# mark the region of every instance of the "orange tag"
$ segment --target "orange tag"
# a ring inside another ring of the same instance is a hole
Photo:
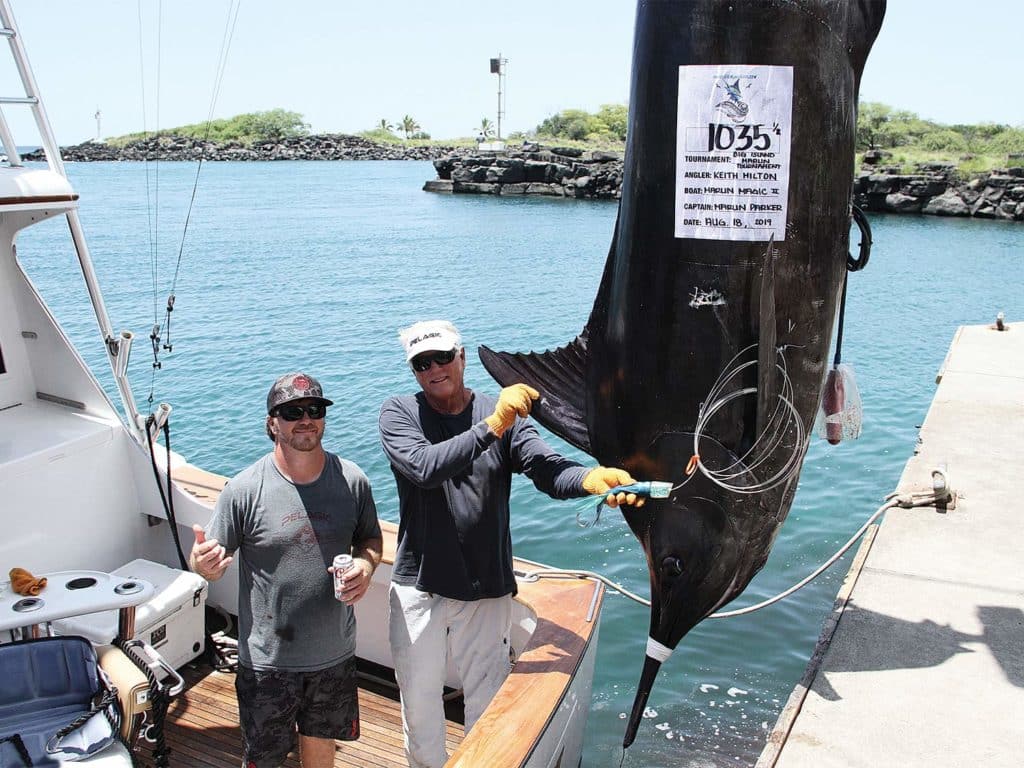
[[[697,468],[700,458],[698,454],[694,454],[690,459],[685,470],[685,474],[689,476],[693,474]]]

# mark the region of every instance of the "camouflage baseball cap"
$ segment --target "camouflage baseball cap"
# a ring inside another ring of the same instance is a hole
[[[295,400],[306,399],[315,399],[328,406],[333,405],[332,401],[324,397],[321,385],[314,377],[298,372],[283,375],[277,379],[267,395],[267,410],[268,414],[281,405]]]

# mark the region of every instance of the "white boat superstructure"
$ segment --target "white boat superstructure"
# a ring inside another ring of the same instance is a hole
[[[0,518],[5,534],[0,540],[0,582],[16,566],[41,575],[74,571],[110,573],[138,559],[176,568],[179,564],[172,528],[186,553],[192,542],[191,524],[205,524],[226,478],[203,471],[151,440],[171,410],[164,405],[149,417],[138,413],[127,376],[132,334],[113,332],[78,217],[79,199],[68,179],[7,0],[0,0],[0,32],[6,39],[26,93],[0,97],[0,140],[8,159],[0,168]],[[603,590],[599,582],[564,577],[522,581],[515,624],[516,669],[472,733],[463,740],[459,724],[451,723],[452,766],[577,766],[581,760],[583,729],[589,704]],[[18,260],[15,243],[21,230],[53,217],[66,217],[80,269],[68,268],[68,280],[85,279],[83,300],[91,305],[121,403],[117,408],[68,338]],[[395,689],[386,682],[391,662],[386,632],[387,593],[397,526],[385,524],[385,559],[358,610],[358,657],[366,661],[372,688],[383,677],[385,694],[371,710],[364,709],[364,738],[339,752],[369,765],[404,765]],[[171,765],[237,765],[240,755],[231,751],[237,722],[231,720],[229,695],[213,709],[228,719],[216,726],[194,712],[214,698],[222,673],[193,663],[187,674],[191,686],[171,708],[166,728],[179,756]],[[4,113],[7,108],[27,108],[33,112],[48,161],[45,167],[23,165]],[[55,624],[0,615],[0,643],[53,633]],[[237,610],[237,576],[230,572],[204,595],[208,605],[230,615]],[[89,765],[128,765],[125,748],[117,744],[87,761]],[[158,646],[174,628],[169,620],[147,635]],[[0,588],[0,614],[11,601],[11,585]],[[170,487],[170,506],[163,502],[156,479]],[[522,570],[539,570],[535,564],[518,562]],[[455,699],[459,681],[450,679]]]

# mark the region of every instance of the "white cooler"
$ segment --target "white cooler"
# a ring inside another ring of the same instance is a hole
[[[199,575],[142,559],[137,559],[111,572],[125,578],[146,580],[154,586],[154,593],[150,600],[137,606],[135,616],[135,638],[145,641],[156,650],[171,667],[179,668],[202,653],[205,643],[205,611],[207,582]],[[97,645],[110,644],[116,634],[118,620],[117,611],[106,611],[59,620],[52,623],[58,634],[84,636]]]

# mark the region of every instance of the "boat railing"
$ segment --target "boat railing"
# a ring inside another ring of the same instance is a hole
[[[13,168],[22,167],[23,163],[4,111],[5,107],[19,105],[28,107],[31,111],[37,127],[48,167],[53,172],[67,178],[62,158],[8,0],[0,0],[0,37],[6,38],[25,93],[13,96],[0,95],[0,136],[7,158],[7,165]],[[108,360],[126,412],[128,425],[134,436],[141,442],[146,437],[145,422],[137,408],[127,376],[127,359],[130,348],[131,334],[127,332],[115,335],[105,306],[76,207],[70,206],[65,213],[70,232],[100,331],[107,351]]]

